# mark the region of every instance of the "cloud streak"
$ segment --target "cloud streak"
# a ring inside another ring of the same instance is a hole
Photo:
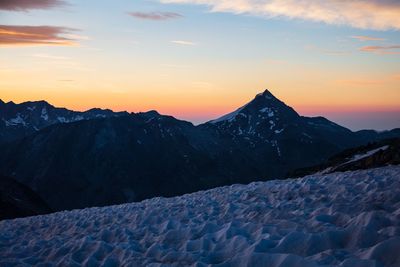
[[[77,44],[74,39],[66,37],[62,35],[77,31],[74,29],[64,27],[50,26],[32,26],[0,25],[0,46],[72,46]]]
[[[351,38],[356,39],[360,41],[383,41],[386,39],[382,38],[367,36],[351,36]]]
[[[1,0],[0,3],[0,10],[17,11],[27,11],[33,9],[48,9],[66,5],[66,3],[62,0]]]
[[[178,44],[178,45],[193,46],[195,45],[195,43],[190,41],[178,40],[175,40],[171,41],[171,43]]]
[[[55,60],[66,60],[69,58],[61,56],[56,56],[48,54],[35,54],[31,56],[34,56],[32,57],[41,58]]]
[[[391,55],[400,54],[400,45],[393,45],[389,46],[365,46],[359,49],[363,52],[368,52],[378,54],[387,55]]]
[[[176,19],[184,17],[180,14],[172,12],[129,12],[128,14],[133,17],[139,19],[157,21],[162,21]]]
[[[163,3],[170,3],[193,4],[205,5],[210,7],[211,12],[229,12],[237,14],[249,14],[268,18],[283,17],[293,19],[300,19],[336,25],[346,25],[357,28],[366,29],[384,30],[393,29],[400,29],[400,2],[397,0],[299,0],[158,0]]]

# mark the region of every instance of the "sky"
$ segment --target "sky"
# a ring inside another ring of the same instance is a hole
[[[400,2],[396,0],[146,0],[0,0],[0,99],[19,103],[24,101],[45,100],[56,106],[79,110],[84,110],[95,107],[134,112],[153,110],[197,123],[204,122],[230,112],[248,102],[258,93],[267,89],[303,116],[323,116],[353,130],[366,129],[384,130],[400,127]]]

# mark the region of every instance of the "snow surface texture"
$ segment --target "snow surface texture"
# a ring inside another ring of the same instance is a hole
[[[278,180],[217,188],[173,198],[156,198],[142,202],[101,208],[93,208],[0,222],[0,266],[29,265],[46,262],[50,265],[71,266],[225,266],[266,266],[270,267],[341,266],[357,267],[400,266],[400,166],[361,171],[310,176],[293,180]]]

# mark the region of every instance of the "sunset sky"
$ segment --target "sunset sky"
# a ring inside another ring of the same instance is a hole
[[[266,88],[301,114],[309,116],[321,115],[354,130],[369,128],[380,130],[400,127],[400,2],[396,0],[150,0],[36,0],[1,0],[0,5],[0,99],[17,103],[30,100],[45,100],[54,105],[80,110],[96,107],[136,112],[155,109],[162,113],[199,123],[218,117],[241,106]]]

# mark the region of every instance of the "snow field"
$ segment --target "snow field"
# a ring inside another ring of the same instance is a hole
[[[48,215],[4,221],[0,222],[0,266],[27,266],[31,265],[48,266],[257,266],[279,267],[336,266],[357,267],[400,266],[400,166],[323,175],[312,175],[304,178],[251,183],[247,185],[233,185],[172,198],[156,198],[140,202],[115,206],[60,212]]]

